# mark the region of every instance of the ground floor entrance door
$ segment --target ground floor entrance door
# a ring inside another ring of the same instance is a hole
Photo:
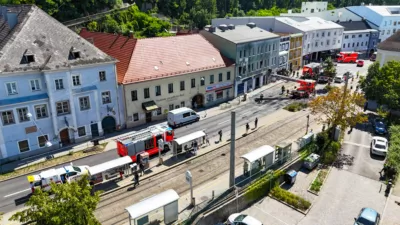
[[[60,142],[61,142],[63,146],[67,145],[71,143],[70,139],[69,134],[68,128],[66,128],[60,131]]]
[[[93,123],[92,125],[91,123],[91,133],[93,138],[97,137],[99,136],[99,132],[98,125],[97,123]]]
[[[114,132],[116,129],[116,122],[114,118],[115,117],[110,116],[106,116],[102,121],[102,127],[105,134]]]
[[[151,112],[146,112],[146,122],[151,122],[152,120],[152,112],[150,111]]]

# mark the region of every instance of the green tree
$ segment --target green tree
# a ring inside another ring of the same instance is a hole
[[[325,66],[324,67],[324,75],[332,78],[335,77],[336,73],[336,68],[331,58],[329,56],[324,62]]]
[[[337,8],[332,4],[332,3],[328,3],[327,8],[327,10],[333,10]]]
[[[366,77],[361,81],[361,87],[365,94],[367,99],[376,100],[378,104],[382,105],[386,105],[389,109],[400,109],[400,75],[398,71],[400,71],[400,61],[390,61],[379,68],[379,62],[376,62],[369,67]]]
[[[88,30],[91,31],[98,31],[98,23],[95,21],[91,21],[87,26]]]
[[[53,195],[50,194],[37,189],[33,195],[32,195],[26,204],[29,208],[15,214],[11,218],[11,220],[18,221],[22,223],[33,222],[38,225],[100,225],[93,213],[96,208],[98,203],[100,200],[100,192],[95,192],[94,195],[91,195],[92,188],[89,184],[87,175],[83,177],[83,178],[75,182],[60,185],[52,183],[51,188]]]

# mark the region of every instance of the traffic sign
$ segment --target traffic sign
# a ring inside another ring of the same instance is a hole
[[[193,182],[192,181],[192,175],[190,171],[188,169],[186,172],[186,181],[189,183]]]

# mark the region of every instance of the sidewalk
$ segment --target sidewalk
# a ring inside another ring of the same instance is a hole
[[[57,158],[68,155],[71,152],[78,152],[93,146],[92,142],[89,141],[81,143],[75,144],[51,151],[44,154],[37,155],[25,158],[17,161],[13,161],[0,166],[0,172],[7,171],[12,171],[20,169],[47,161],[49,157],[50,158]],[[107,144],[103,151],[115,150],[116,144],[113,140],[126,135],[132,132],[140,130],[148,127],[154,125],[158,124],[167,123],[164,121],[155,121],[151,123],[129,129],[125,129],[121,131],[110,134],[105,135],[103,140],[100,141],[100,144],[108,143]],[[203,120],[222,113],[228,111],[235,109],[238,105],[235,99],[230,102],[232,107],[228,109],[222,109],[218,106],[200,111],[199,113],[201,116],[201,120]],[[276,81],[260,88],[255,90],[248,94],[249,98],[267,90],[273,87],[282,83],[282,81]],[[250,99],[239,104],[242,105],[249,103]]]

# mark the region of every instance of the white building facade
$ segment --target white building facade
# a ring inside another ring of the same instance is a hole
[[[314,2],[302,2],[301,11],[303,13],[307,13],[322,12],[327,10],[328,2],[316,1],[312,1]]]
[[[278,68],[281,69],[288,69],[289,54],[290,46],[290,34],[288,33],[275,33],[280,36],[279,53],[279,63]]]
[[[14,32],[9,32],[0,42],[0,50],[2,57],[0,57],[0,82],[5,84],[0,86],[0,111],[1,115],[0,138],[0,159],[8,159],[26,157],[44,152],[73,143],[84,141],[100,136],[105,132],[112,132],[125,122],[121,116],[118,101],[115,66],[116,60],[102,52],[35,6],[28,5],[1,7],[0,16],[9,30]],[[15,14],[24,15],[16,18]]]

